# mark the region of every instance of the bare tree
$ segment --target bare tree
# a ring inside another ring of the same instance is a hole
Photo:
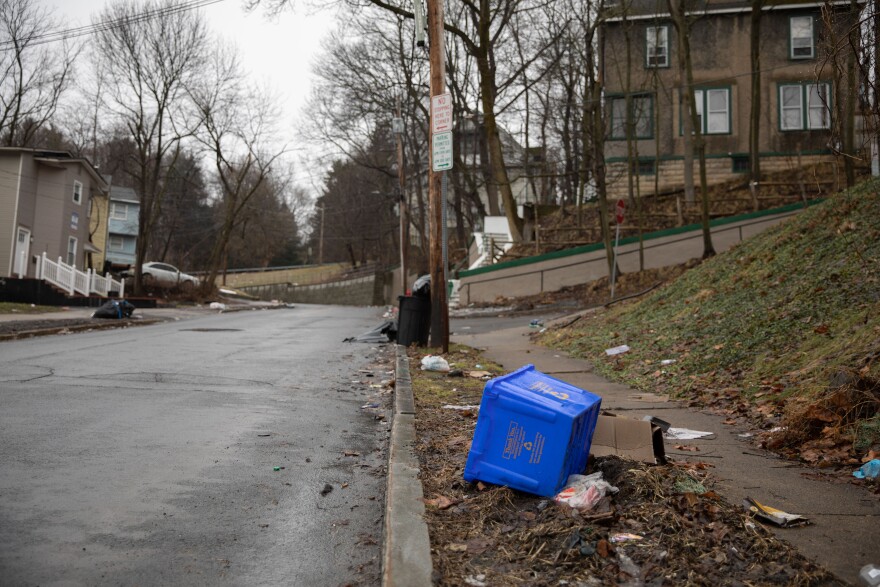
[[[685,147],[684,169],[686,194],[690,190],[689,201],[693,201],[693,152],[695,148],[699,158],[699,169],[701,192],[701,209],[703,240],[704,248],[702,258],[707,258],[716,255],[712,241],[709,220],[709,199],[705,157],[705,143],[701,130],[701,124],[695,103],[692,58],[690,46],[690,36],[692,21],[695,15],[689,12],[685,4],[687,0],[667,0],[667,4],[678,38],[679,69],[682,77],[681,90],[683,106],[683,131]]]
[[[203,17],[199,11],[181,9],[181,0],[145,0],[141,2],[127,0],[107,6],[96,22],[114,24],[100,27],[94,42],[102,60],[107,78],[106,105],[119,124],[123,125],[136,147],[135,160],[131,166],[132,182],[141,199],[136,256],[135,291],[142,290],[141,270],[154,228],[162,210],[162,203],[167,192],[167,170],[173,167],[181,149],[181,141],[191,133],[182,122],[186,103],[186,90],[199,76],[205,61],[207,34]],[[142,17],[148,11],[150,18]]]
[[[277,104],[272,94],[264,89],[246,84],[237,59],[237,53],[230,46],[218,46],[210,57],[205,77],[202,82],[191,87],[190,92],[198,119],[196,138],[212,160],[220,210],[217,233],[208,260],[207,275],[202,285],[206,292],[212,288],[221,269],[225,269],[229,244],[235,230],[246,217],[243,213],[252,198],[259,194],[270,177],[273,164],[286,153],[286,146],[276,146],[275,125],[281,116]]]
[[[49,12],[34,0],[0,0],[0,142],[5,146],[30,146],[37,134],[55,115],[61,96],[70,85],[74,62],[80,49],[73,47],[66,42],[48,43],[45,37],[56,26]]]

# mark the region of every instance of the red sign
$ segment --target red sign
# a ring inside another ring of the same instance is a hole
[[[432,134],[444,132],[452,131],[453,113],[453,106],[451,96],[451,92],[437,95],[431,97],[431,118]]]
[[[624,200],[618,200],[615,207],[616,223],[621,224],[624,220],[625,203]]]

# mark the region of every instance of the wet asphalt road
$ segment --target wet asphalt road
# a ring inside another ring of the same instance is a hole
[[[393,364],[379,362],[392,350],[361,343],[341,343],[342,339],[366,331],[382,321],[377,309],[300,305],[292,309],[221,314],[151,326],[0,343],[0,585],[370,585],[379,584],[388,424],[363,404],[388,401],[369,386],[388,376]],[[322,496],[326,483],[333,490]]]

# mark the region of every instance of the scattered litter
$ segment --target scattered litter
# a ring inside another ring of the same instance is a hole
[[[607,356],[614,356],[620,354],[625,353],[632,349],[627,345],[623,345],[615,347],[604,350]]]
[[[443,357],[431,355],[427,355],[421,359],[421,369],[429,371],[447,372],[450,371],[450,367],[447,361]]]
[[[489,377],[492,375],[490,372],[483,370],[475,370],[473,371],[467,371],[467,375],[472,378],[481,379]]]
[[[324,496],[328,495],[329,493],[333,491],[333,486],[328,483],[324,485],[324,486],[320,492],[321,495]]]
[[[681,494],[692,493],[698,495],[704,495],[707,491],[706,487],[701,483],[688,475],[685,475],[680,477],[676,480],[673,488],[676,492]]]
[[[349,457],[355,457],[360,456],[361,453],[356,451],[344,451],[344,456]]]
[[[219,302],[212,302],[209,304],[209,308],[212,309],[221,311],[221,312],[227,309],[227,305]]]
[[[269,433],[258,433],[257,436],[260,437],[269,437],[272,435]]]
[[[460,411],[470,411],[474,412],[479,411],[479,405],[454,405],[448,404],[442,406],[442,409],[448,409]]]
[[[615,543],[620,543],[630,541],[635,541],[642,540],[643,536],[635,534],[629,533],[618,533],[610,536],[610,542]]]
[[[92,315],[92,318],[98,318],[119,319],[131,317],[136,307],[126,300],[110,300],[97,309]]]
[[[670,365],[676,363],[676,359],[663,359],[665,360],[661,360],[660,365],[663,366]]]
[[[584,510],[592,509],[606,493],[617,493],[618,489],[610,484],[602,478],[602,471],[587,475],[570,475],[565,487],[555,496],[555,501],[560,504],[566,504],[574,508]]]
[[[535,328],[542,327],[544,323],[543,322],[542,320],[538,319],[534,319],[530,321],[530,327]]]
[[[615,455],[652,464],[662,464],[666,462],[662,428],[652,420],[639,420],[622,416],[609,412],[604,412],[598,417],[590,451],[596,457],[602,456]]]
[[[691,440],[713,436],[715,433],[692,430],[683,428],[669,428],[664,435],[665,438],[671,440]]]
[[[771,523],[780,527],[792,527],[811,523],[806,517],[800,515],[787,513],[783,511],[760,503],[751,498],[747,497],[743,503],[744,507],[755,515],[759,519]]]
[[[388,320],[374,328],[360,335],[343,339],[343,342],[354,342],[377,343],[394,342],[397,338],[397,322],[393,320]]]
[[[859,479],[877,479],[880,474],[880,459],[873,459],[863,465],[857,470],[853,472],[853,476]]]
[[[487,587],[487,583],[485,581],[487,575],[481,574],[475,576],[471,575],[467,576],[463,581],[468,585],[474,587]]]
[[[660,428],[664,432],[668,431],[672,425],[670,423],[657,417],[649,415],[647,415],[642,418],[642,420],[650,422],[651,424]]]
[[[747,433],[742,433],[738,435],[738,437],[743,438],[750,438],[755,436],[755,434],[751,432],[745,432]]]
[[[870,587],[875,587],[880,585],[880,566],[873,564],[868,564],[861,568],[859,575],[864,584]]]
[[[278,471],[283,470],[286,468],[282,466],[273,466],[273,471]]]
[[[361,409],[375,409],[380,407],[380,405],[381,404],[373,402],[375,403],[369,403],[362,406],[361,405]]]

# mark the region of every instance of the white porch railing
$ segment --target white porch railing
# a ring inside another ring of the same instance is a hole
[[[107,297],[111,291],[117,291],[119,299],[125,296],[125,279],[115,280],[108,274],[101,276],[90,269],[85,272],[80,271],[74,267],[64,263],[60,257],[57,262],[49,260],[45,251],[40,258],[37,270],[37,277],[56,286],[72,295],[76,293],[87,295],[94,293]]]

